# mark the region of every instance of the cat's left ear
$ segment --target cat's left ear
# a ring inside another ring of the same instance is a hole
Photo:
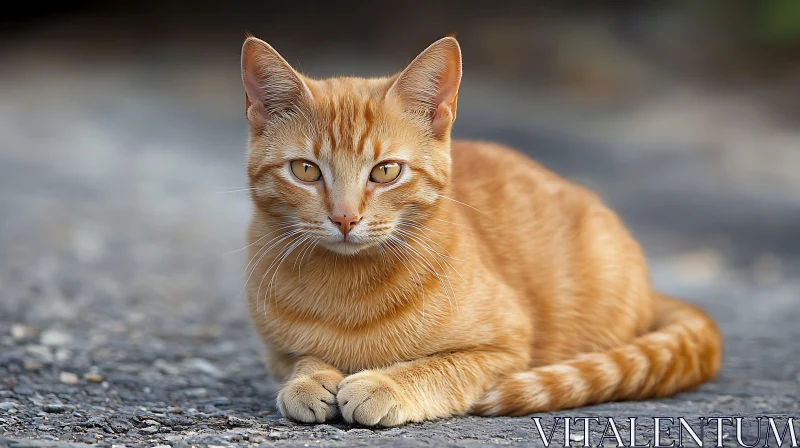
[[[308,87],[297,72],[288,63],[285,59],[266,42],[251,36],[247,38],[243,44],[241,62],[242,78],[246,93],[246,114],[251,123],[255,121],[262,122],[272,117],[294,112],[312,99],[312,95]]]
[[[434,136],[440,139],[447,136],[456,117],[456,110],[458,91],[462,74],[462,62],[460,46],[454,37],[445,37],[432,44],[415,58],[404,71],[400,73],[388,91],[387,96],[394,95],[404,106],[410,112],[422,115],[429,121]]]

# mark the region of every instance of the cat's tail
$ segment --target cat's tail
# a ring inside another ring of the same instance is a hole
[[[683,302],[656,293],[656,311],[657,321],[653,331],[635,339],[630,343],[602,352],[588,353],[562,363],[538,367],[504,377],[496,386],[485,394],[473,408],[472,412],[481,415],[523,415],[536,412],[544,412],[610,401],[636,400],[669,396],[680,391],[695,387],[715,376],[721,363],[722,340],[716,325],[702,310]]]

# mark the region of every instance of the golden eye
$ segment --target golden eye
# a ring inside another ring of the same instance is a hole
[[[381,163],[373,168],[370,174],[370,181],[378,183],[388,183],[397,179],[401,171],[401,165],[395,162],[388,162],[386,163]]]
[[[311,162],[304,160],[293,160],[290,164],[293,174],[299,179],[305,182],[314,182],[320,179],[322,175],[319,167]]]

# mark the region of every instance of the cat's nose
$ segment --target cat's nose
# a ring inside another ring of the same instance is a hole
[[[348,215],[333,216],[329,219],[337,226],[345,237],[352,229],[361,219],[358,215]]]

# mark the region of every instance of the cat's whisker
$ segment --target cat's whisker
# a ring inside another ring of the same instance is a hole
[[[292,230],[286,234],[280,235],[275,238],[282,238],[274,243],[262,253],[258,260],[253,266],[253,267],[244,283],[244,285],[238,296],[240,296],[249,283],[249,281],[256,269],[258,265],[267,253],[274,247],[278,244],[287,239],[303,231],[298,229],[296,230]],[[258,300],[258,295],[256,297]]]
[[[284,232],[276,236],[260,247],[256,252],[246,267],[242,275],[248,275],[248,280],[261,260],[266,254],[276,243],[269,245],[274,241],[280,239],[288,234],[292,234],[301,230],[297,229],[292,229],[287,232]],[[258,257],[258,259],[253,265],[253,261]],[[250,268],[252,263],[252,269]]]
[[[257,300],[260,300],[260,291],[263,285],[263,282],[266,278],[270,271],[275,265],[278,260],[282,258],[282,254],[286,251],[290,244],[291,244],[296,240],[303,237],[302,233],[300,232],[292,235],[290,240],[286,244],[286,245],[279,250],[278,254],[272,261],[265,270],[260,281],[256,296]],[[265,315],[269,305],[269,301],[265,301]],[[265,294],[268,299],[270,296],[269,291],[269,285]],[[285,241],[288,237],[281,240],[281,242]]]
[[[400,240],[391,235],[387,241],[387,247],[389,250],[405,268],[409,272],[409,276],[412,281],[418,285],[421,291],[421,296],[422,304],[420,325],[422,329],[424,329],[425,323],[425,292],[424,287],[418,273],[417,274],[416,280],[412,271],[406,263],[407,258],[401,256],[402,252],[399,248],[394,246],[393,242]]]
[[[424,283],[421,274],[415,269],[416,277],[416,281],[421,291],[421,299],[422,303],[421,316],[420,324],[422,329],[424,329],[425,315],[425,294]],[[396,251],[403,256],[404,259],[409,260],[408,262],[412,265],[419,264],[419,261],[414,257],[410,257],[411,254],[407,254],[403,251],[401,246],[395,246]],[[404,244],[403,241],[397,238],[393,238],[396,243]]]
[[[264,251],[264,253],[272,248],[271,243],[285,235],[287,233],[286,229],[285,229],[279,229],[269,233],[270,235],[280,230],[285,230],[285,231],[269,240],[269,241],[263,244],[262,247],[257,250],[253,257],[246,267],[242,275],[246,275],[249,270],[252,275],[252,272],[255,268],[256,265],[251,266],[253,259],[258,256],[260,252]],[[301,226],[289,226],[287,229],[289,229],[288,232],[302,231]],[[263,258],[263,252],[262,255]]]
[[[380,251],[382,258],[382,262],[384,266],[388,263],[387,255],[386,253],[386,249],[384,246],[384,242],[382,241],[378,241],[378,247]]]
[[[291,223],[293,224],[284,225],[273,231],[265,234],[249,244],[239,249],[227,252],[222,255],[228,255],[234,253],[239,252],[248,248],[252,246],[262,240],[266,237],[274,233],[279,230],[295,226],[299,226],[302,224],[296,223]]]
[[[437,193],[437,196],[441,198],[446,199],[465,206],[470,208],[481,214],[485,214],[485,213],[470,205],[447,196],[443,195]]]
[[[298,231],[293,231],[289,235],[285,235],[278,241],[264,251],[254,266],[247,278],[242,289],[239,294],[240,296],[244,289],[248,286],[250,279],[254,273],[258,265],[261,261],[271,249],[285,240],[300,232]],[[257,303],[257,307],[258,305],[259,296],[257,293],[256,297]],[[260,283],[259,285],[259,293],[260,291]]]
[[[273,275],[267,287],[267,293],[271,298],[273,295],[275,283],[274,282],[280,268],[283,263],[289,256],[299,245],[304,243],[307,239],[312,238],[306,234],[301,236],[298,241],[291,243],[291,246],[284,253],[280,258],[280,261],[274,270]]]
[[[430,261],[430,260],[408,243],[400,239],[397,239],[397,241],[412,252],[408,256],[416,255],[412,258],[421,263],[424,270],[431,273],[440,283],[447,297],[452,310],[452,304],[451,295],[453,291],[448,289],[448,287],[443,278],[442,280],[442,274],[439,273]],[[447,276],[446,271],[442,273],[447,279],[447,283],[452,287]]]
[[[443,274],[446,278],[454,299],[455,299],[455,291],[449,276],[445,267],[446,266],[456,272],[463,281],[463,278],[457,270],[446,260],[444,255],[434,250],[422,240],[410,232],[404,231],[402,229],[398,229],[399,233],[403,234],[417,243],[432,256],[435,255],[434,260],[442,270]],[[458,304],[456,299],[456,307],[458,311]],[[426,237],[429,241],[431,239]],[[442,265],[443,262],[445,266]]]
[[[318,236],[316,237],[312,236],[309,240],[308,244],[304,248],[299,256],[299,264],[295,261],[297,265],[298,275],[298,281],[301,277],[301,269],[303,260],[307,253],[312,253],[314,248],[319,241],[323,238]]]
[[[287,252],[289,247],[296,242],[305,239],[307,235],[302,232],[297,233],[299,234],[292,236],[291,240],[287,241],[285,245],[279,249],[278,253],[273,259],[265,270],[265,273],[268,273],[274,267],[279,263],[283,255]]]
[[[298,226],[299,226],[299,222],[290,224],[283,225],[272,231],[266,233],[259,238],[255,241],[247,246],[245,247],[249,247],[257,243],[267,237],[281,230],[283,230]],[[255,253],[248,263],[242,275],[246,275],[253,261],[259,254],[269,243],[275,239],[275,238],[262,245]]]
[[[249,280],[255,271],[258,265],[261,261],[271,249],[279,244],[283,241],[291,236],[300,232],[300,229],[293,229],[287,236],[285,232],[272,239],[262,246],[256,253],[258,256],[258,252],[263,250],[263,251],[257,262],[254,264],[246,281],[245,282],[245,287],[249,282]],[[257,293],[256,297],[256,301],[257,311],[261,302]],[[270,243],[278,238],[282,238],[271,245],[269,245]],[[266,304],[265,306],[264,312],[266,315]],[[259,285],[259,294],[260,290],[261,283]],[[270,232],[271,234],[275,232]],[[262,281],[263,283],[263,276]]]
[[[444,267],[434,258],[436,262],[443,271],[441,274],[437,271],[431,262],[421,253],[408,243],[400,240],[403,245],[410,250],[425,262],[430,273],[438,279],[446,295],[452,311],[453,302],[450,297],[455,295],[455,292]],[[447,284],[444,283],[446,279]],[[445,279],[442,278],[443,275]]]
[[[434,240],[431,236],[427,234],[423,228],[418,227],[404,223],[399,223],[397,226],[399,231],[411,232],[417,230],[419,236],[427,241],[429,241],[439,247],[439,248],[446,253],[444,254],[439,253],[439,255],[449,257],[447,258],[452,258],[446,248]],[[410,230],[406,230],[406,228]]]
[[[287,231],[288,230],[295,231],[293,230],[304,231],[308,231],[308,229],[302,225],[304,224],[299,222],[296,224],[292,224],[281,227],[270,232],[264,236],[268,236],[277,232],[281,230]],[[285,232],[274,237],[268,242],[263,244],[261,248],[256,252],[256,254],[277,239],[286,234]],[[249,263],[245,272],[251,267]]]
[[[409,227],[413,227],[425,232],[425,231],[433,233],[441,236],[442,232],[432,229],[416,221],[412,220],[406,218],[399,220],[398,225],[401,225]]]
[[[459,258],[453,257],[447,249],[435,240],[423,232],[419,236],[432,243],[439,248],[444,252],[444,254],[437,252],[440,256],[457,261],[464,262],[464,260]]]
[[[464,278],[460,273],[447,259],[450,259],[463,262],[463,260],[450,256],[449,251],[447,255],[440,253],[429,246],[425,241],[429,241],[435,244],[440,247],[447,252],[447,250],[435,241],[429,237],[422,235],[418,234],[416,235],[420,237],[414,240],[418,242],[418,243],[431,253],[437,256],[462,279],[463,282]],[[398,233],[409,235],[415,238],[417,237],[409,232],[402,229],[397,229]],[[422,240],[418,239],[422,237]]]
[[[405,219],[407,220],[399,220],[398,226],[402,225],[410,227],[416,227],[421,230],[428,230],[436,233],[440,233],[434,231],[426,226],[423,225],[415,221]],[[448,250],[429,236],[423,231],[421,231],[422,235],[444,251],[449,258],[455,258],[451,256]]]
[[[217,194],[226,194],[240,192],[253,191],[257,188],[255,187],[249,187],[245,188],[241,188],[226,190],[214,192]]]
[[[435,220],[449,224],[455,226],[461,226],[461,224],[457,223],[456,223],[439,218],[435,217],[431,217],[427,219],[430,219]]]

